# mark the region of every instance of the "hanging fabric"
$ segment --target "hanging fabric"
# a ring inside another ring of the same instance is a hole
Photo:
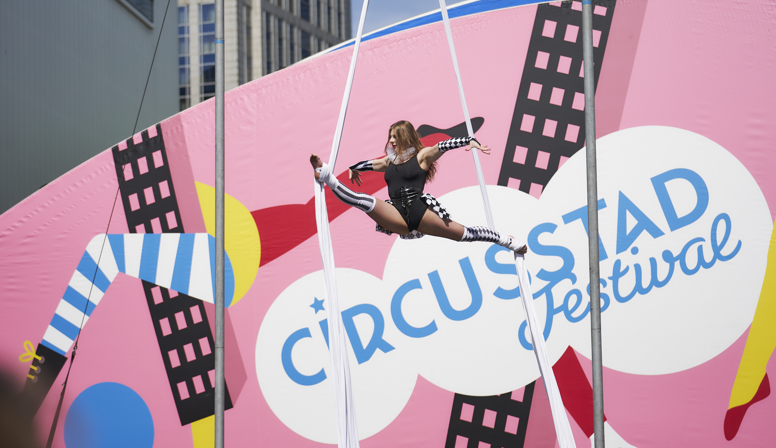
[[[531,335],[534,351],[545,386],[551,407],[551,411],[560,448],[575,448],[575,443],[571,428],[549,358],[541,329],[538,324],[527,274],[524,255],[514,252],[522,303],[528,326]],[[469,136],[473,136],[474,134],[465,98],[461,77],[454,46],[445,0],[439,0],[445,30],[455,72],[463,111]],[[485,209],[488,226],[495,230],[494,223],[477,150],[472,150],[476,171]]]
[[[359,441],[348,357],[346,334],[343,325],[338,300],[333,253],[323,184],[314,181],[316,218],[325,284],[325,298],[329,336],[329,348],[331,367],[329,374],[334,388],[338,448],[359,448]],[[355,70],[369,0],[364,0],[348,76],[328,164],[334,170],[352,86]]]

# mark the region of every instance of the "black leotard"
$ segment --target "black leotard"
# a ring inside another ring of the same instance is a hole
[[[401,164],[390,163],[384,175],[385,181],[388,187],[388,192],[391,197],[398,195],[401,187],[409,187],[416,188],[422,193],[425,184],[427,172],[420,167],[417,154],[405,162]]]
[[[417,230],[421,220],[428,206],[420,197],[423,192],[426,178],[426,171],[421,168],[416,155],[401,164],[389,164],[384,176],[393,206],[400,212],[410,231]]]

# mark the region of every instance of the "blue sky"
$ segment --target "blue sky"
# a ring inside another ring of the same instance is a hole
[[[370,0],[364,27],[364,34],[391,24],[428,12],[434,10],[439,9],[439,0]],[[354,38],[357,30],[363,3],[363,0],[351,0],[352,22],[352,32]],[[463,0],[446,0],[447,7],[459,3]]]

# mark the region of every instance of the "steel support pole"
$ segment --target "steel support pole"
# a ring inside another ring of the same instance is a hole
[[[216,206],[215,210],[216,248],[215,261],[216,265],[215,282],[215,396],[215,448],[224,448],[224,411],[225,407],[224,352],[225,280],[225,234],[224,230],[225,220],[225,184],[224,117],[224,0],[216,0],[216,22],[215,26],[216,70],[215,123],[215,173]]]
[[[604,431],[601,325],[600,291],[599,249],[596,148],[595,117],[595,95],[594,62],[592,31],[592,7],[591,0],[582,0],[582,23],[583,45],[586,140],[588,225],[590,286],[590,310],[591,332],[594,422],[594,448],[601,448],[605,447]]]

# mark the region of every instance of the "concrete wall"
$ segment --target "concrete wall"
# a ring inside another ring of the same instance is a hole
[[[0,213],[4,212],[45,184],[133,133],[149,69],[167,5],[165,0],[155,0],[153,28],[146,25],[118,0],[63,0],[53,1],[33,0],[4,3],[0,24]],[[138,131],[177,113],[177,3],[171,0],[169,10],[137,126]]]

